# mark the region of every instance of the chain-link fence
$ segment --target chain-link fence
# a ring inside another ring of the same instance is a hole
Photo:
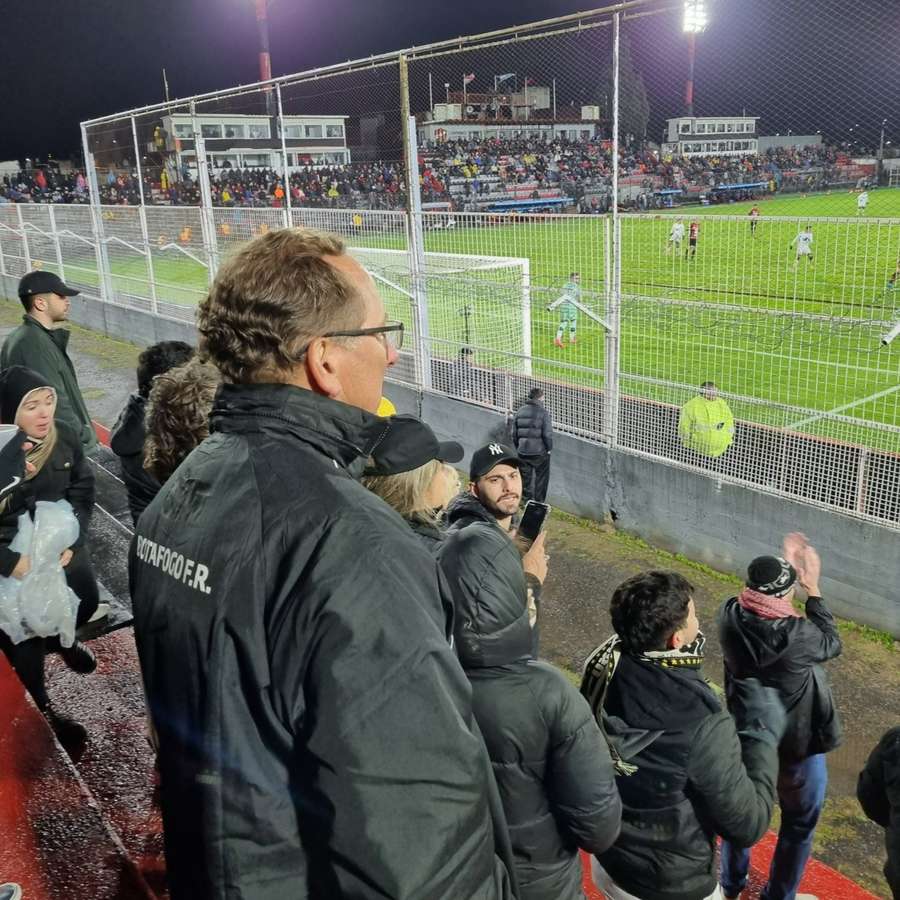
[[[900,169],[892,137],[900,133],[900,70],[886,65],[896,43],[879,1],[848,12],[838,0],[764,0],[751,4],[634,0],[617,6],[382,56],[99,119],[83,124],[87,185],[68,205],[0,205],[0,267],[11,275],[44,265],[96,297],[189,321],[223,258],[241,243],[272,229],[301,224],[340,233],[379,286],[391,318],[401,319],[412,335],[392,378],[504,411],[513,411],[533,385],[542,386],[557,427],[618,448],[897,527],[900,523],[900,341],[883,343],[900,330]]]

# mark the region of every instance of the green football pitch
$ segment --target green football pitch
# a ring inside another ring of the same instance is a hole
[[[754,234],[750,230],[749,202],[621,216],[621,338],[619,352],[622,391],[629,394],[681,405],[701,381],[714,380],[731,400],[736,417],[900,452],[900,341],[883,348],[878,337],[900,316],[900,284],[893,290],[888,283],[900,260],[900,190],[872,190],[865,218],[856,216],[856,194],[846,191],[759,201],[761,217]],[[600,388],[604,382],[605,328],[589,314],[579,313],[576,343],[565,333],[562,348],[554,343],[560,316],[546,307],[559,297],[571,271],[581,273],[581,303],[601,320],[606,317],[608,218],[587,216],[523,217],[509,225],[499,217],[461,216],[455,228],[425,229],[426,253],[461,255],[459,269],[427,278],[432,353],[452,360],[463,343],[474,347],[476,364],[522,370],[523,302],[530,304],[532,373],[561,383]],[[176,250],[153,254],[158,299],[172,305],[193,306],[206,293],[207,269]],[[115,290],[142,297],[149,297],[146,259],[111,247],[110,262]],[[413,323],[400,254],[386,277],[377,279],[390,317]],[[361,229],[347,233],[348,242],[361,249],[403,250],[405,237],[368,228],[365,212]],[[675,219],[701,224],[695,256],[687,255],[687,238],[677,250],[666,242]],[[807,226],[813,231],[812,258],[796,258],[795,236]],[[523,285],[521,264],[478,266],[471,258],[528,260],[529,284]],[[89,259],[79,271],[80,283],[96,284],[96,271]],[[427,215],[436,224],[445,224],[444,217]]]

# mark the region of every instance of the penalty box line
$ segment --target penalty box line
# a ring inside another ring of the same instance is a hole
[[[864,403],[882,398],[900,390],[900,383],[891,387],[875,393],[863,398],[855,400],[837,407],[797,421],[787,425],[786,428],[791,429],[795,429],[830,415],[840,413],[846,410]]]

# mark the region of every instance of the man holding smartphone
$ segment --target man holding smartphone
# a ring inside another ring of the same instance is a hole
[[[575,900],[583,897],[579,847],[594,853],[606,850],[619,834],[621,807],[609,752],[587,703],[557,669],[537,659],[536,602],[548,569],[540,514],[549,508],[531,503],[517,530],[513,528],[522,493],[521,461],[513,447],[491,442],[472,454],[469,489],[448,507],[449,532],[437,556],[451,586],[455,613],[454,634],[458,656],[472,686],[473,710],[488,749],[506,815],[522,900]],[[533,523],[537,534],[524,556],[520,552],[523,525]]]

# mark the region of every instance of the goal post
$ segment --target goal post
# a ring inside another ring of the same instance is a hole
[[[462,349],[468,347],[476,353],[481,365],[500,367],[528,375],[532,372],[532,352],[530,263],[529,259],[426,251],[424,280],[428,315],[430,354],[433,358],[454,361]],[[413,304],[416,300],[408,250],[351,246],[347,249],[363,266],[375,280],[384,299],[389,317],[401,320],[408,329],[414,325]]]

